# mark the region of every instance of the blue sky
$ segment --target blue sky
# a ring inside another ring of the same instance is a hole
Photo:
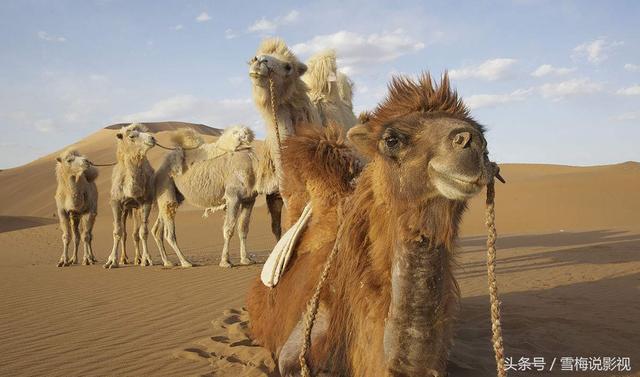
[[[264,135],[264,127],[252,103],[247,62],[263,37],[280,36],[305,60],[316,51],[329,47],[337,49],[340,67],[356,82],[355,111],[372,108],[384,96],[389,78],[395,74],[415,75],[427,69],[437,76],[449,69],[456,88],[470,105],[477,120],[486,125],[492,157],[499,162],[534,162],[585,165],[612,163],[640,159],[640,1],[420,1],[399,3],[379,1],[268,2],[256,1],[4,1],[0,2],[0,115],[0,168],[16,166],[65,146],[109,124],[122,121],[183,120],[221,127],[242,122]]]

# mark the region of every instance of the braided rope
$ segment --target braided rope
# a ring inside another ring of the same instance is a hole
[[[501,324],[500,303],[495,271],[496,265],[496,251],[495,244],[497,237],[497,233],[495,223],[495,202],[494,204],[495,192],[493,179],[487,186],[486,211],[486,224],[488,229],[487,246],[487,265],[488,279],[491,309],[492,335],[492,341],[496,361],[497,377],[506,377],[504,350]]]
[[[319,306],[319,300],[321,291],[326,281],[334,259],[337,254],[339,241],[341,237],[343,228],[342,224],[338,230],[335,242],[333,248],[326,261],[321,275],[315,289],[314,293],[309,302],[304,318],[305,329],[303,335],[303,344],[299,356],[299,361],[301,369],[301,373],[302,377],[310,377],[312,376],[306,360],[306,356],[311,344],[311,333],[317,314]]]
[[[275,84],[270,74],[269,77],[269,83],[270,97],[270,101],[273,119],[277,139],[277,143],[279,152],[281,151],[281,142],[279,128],[277,120],[276,110],[276,106],[275,89]]]
[[[90,164],[95,167],[105,167],[114,166],[118,163],[115,162],[113,163],[101,164],[96,164],[90,161],[89,162]]]

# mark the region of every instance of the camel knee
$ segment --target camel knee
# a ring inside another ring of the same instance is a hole
[[[89,232],[83,232],[82,235],[82,241],[88,243],[92,242],[92,234]]]
[[[146,240],[148,236],[148,229],[146,224],[143,224],[140,228],[137,234],[134,234],[134,238],[137,237],[136,240],[137,241],[141,239],[144,240]]]
[[[62,237],[61,238],[63,242],[63,243],[67,244],[71,241],[71,237],[70,233],[66,232],[63,231]]]

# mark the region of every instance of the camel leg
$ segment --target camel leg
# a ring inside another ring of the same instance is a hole
[[[232,265],[229,259],[229,244],[230,240],[233,235],[237,221],[240,207],[240,200],[236,197],[227,201],[227,207],[223,229],[224,242],[223,249],[219,266],[222,267],[231,267]]]
[[[247,254],[246,247],[246,242],[247,236],[249,229],[250,219],[253,207],[255,203],[255,197],[242,202],[240,212],[238,223],[238,233],[240,244],[240,253],[241,259],[240,263],[243,265],[247,265],[255,263]]]
[[[129,215],[133,209],[123,211],[122,216],[122,236],[120,242],[122,252],[119,263],[125,265],[129,264],[127,253],[127,220]]]
[[[266,201],[271,218],[271,226],[272,232],[278,241],[281,237],[281,218],[283,203],[282,199],[279,193],[275,193],[266,195]]]
[[[78,256],[78,252],[80,241],[80,233],[79,229],[80,223],[80,217],[78,214],[72,213],[70,216],[71,227],[73,238],[73,253],[70,260],[69,259],[69,264],[78,264],[79,262]]]
[[[96,215],[96,213],[87,213],[82,218],[82,239],[84,248],[83,263],[85,265],[91,265],[97,261],[93,253],[92,246],[92,233]]]
[[[152,228],[152,235],[156,243],[162,260],[165,267],[170,267],[174,264],[168,260],[164,243],[164,222],[162,218],[162,214],[159,214],[157,219]]]
[[[165,226],[165,233],[164,231],[165,238],[171,247],[172,247],[179,259],[182,267],[192,267],[192,263],[188,261],[178,246],[176,233],[175,226],[175,218],[167,218]]]
[[[142,209],[134,209],[132,213],[133,217],[133,233],[132,231],[133,236],[135,252],[134,259],[134,265],[139,265],[142,263],[141,254],[140,247],[141,249],[140,240],[140,231],[141,221],[140,217]]]
[[[118,266],[117,253],[118,255],[118,249],[123,232],[123,226],[122,222],[123,218],[123,210],[119,202],[113,201],[111,204],[114,220],[113,227],[114,225],[113,236],[113,245],[111,253],[108,258],[103,268],[117,268]]]
[[[68,214],[63,210],[58,210],[58,215],[60,226],[62,233],[63,251],[60,259],[57,265],[58,267],[69,266],[69,259],[68,255],[69,243],[71,239],[71,232],[70,219]]]
[[[148,219],[150,214],[151,208],[151,203],[144,203],[139,210],[140,212],[140,223],[139,232],[140,240],[142,247],[141,266],[152,266],[153,262],[148,252],[147,244],[148,232]]]

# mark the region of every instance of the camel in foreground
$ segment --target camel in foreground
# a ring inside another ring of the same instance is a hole
[[[71,149],[65,151],[56,158],[56,171],[57,186],[55,197],[57,212],[62,232],[63,250],[58,267],[67,266],[78,263],[78,251],[81,238],[84,246],[83,265],[89,265],[97,262],[92,249],[92,231],[97,211],[98,194],[95,180],[98,175],[97,169],[91,165],[90,161],[76,151]],[[69,259],[68,250],[72,235],[73,236],[74,246],[73,255]],[[80,224],[83,225],[80,231]]]
[[[335,98],[328,95],[328,89],[335,93],[334,85],[325,85],[330,78],[335,78],[337,73],[335,66],[335,55],[329,54],[319,55],[317,59],[311,61],[314,72],[310,72],[307,78],[314,83],[315,102],[310,97],[310,90],[303,80],[303,75],[308,72],[308,67],[298,59],[282,40],[274,38],[264,40],[251,60],[249,72],[251,78],[254,102],[267,126],[267,134],[265,140],[265,146],[259,157],[261,167],[257,172],[258,185],[268,194],[267,203],[274,219],[274,212],[279,212],[282,207],[278,192],[287,204],[284,223],[286,229],[298,219],[309,198],[307,192],[290,190],[283,186],[283,169],[281,159],[281,146],[287,138],[295,134],[296,130],[310,124],[322,124],[323,120],[339,122],[334,106],[329,106]],[[342,84],[349,78],[339,76]],[[322,103],[327,105],[318,107],[315,103]],[[348,117],[340,114],[340,118]],[[280,225],[271,224],[275,227]]]
[[[393,78],[387,98],[348,133],[349,142],[370,161],[356,179],[355,158],[339,137],[326,131],[309,132],[288,139],[283,150],[285,180],[302,184],[311,196],[313,213],[307,228],[298,243],[288,269],[275,288],[267,288],[257,278],[247,297],[253,338],[277,357],[281,376],[292,376],[301,373],[299,356],[303,341],[305,309],[314,292],[326,260],[335,247],[336,253],[319,295],[319,308],[310,334],[311,342],[306,361],[314,375],[355,376],[444,376],[451,339],[451,327],[458,303],[458,287],[452,271],[458,228],[468,200],[492,180],[498,167],[489,160],[482,126],[471,117],[467,108],[451,88],[446,74],[438,87],[426,73],[416,81],[405,78]],[[289,180],[287,167],[295,164],[303,176]]]
[[[254,262],[247,256],[246,243],[250,217],[256,198],[254,166],[255,160],[251,144],[254,138],[253,132],[249,128],[237,126],[226,129],[216,143],[205,144],[200,136],[190,129],[176,134],[173,142],[177,144],[177,149],[167,154],[155,177],[156,199],[159,211],[158,218],[152,229],[153,234],[165,266],[171,266],[164,248],[163,236],[175,251],[183,267],[191,267],[191,263],[186,260],[177,243],[175,224],[176,211],[183,200],[197,207],[209,210],[227,209],[223,228],[224,243],[220,263],[220,267],[231,267],[229,256],[229,243],[237,224],[240,243],[241,264],[246,265]]]
[[[125,250],[126,233],[126,219],[128,214],[132,214],[134,220],[133,235],[135,243],[135,256],[134,263],[144,266],[153,264],[147,249],[148,225],[148,220],[154,197],[154,172],[146,156],[148,151],[156,145],[156,141],[154,137],[143,124],[133,123],[124,127],[116,134],[117,140],[116,164],[112,173],[111,197],[110,202],[114,218],[113,229],[113,247],[104,268],[118,268],[118,248],[122,245],[122,257],[119,262],[123,264],[128,263]],[[140,247],[143,249],[140,257]]]

